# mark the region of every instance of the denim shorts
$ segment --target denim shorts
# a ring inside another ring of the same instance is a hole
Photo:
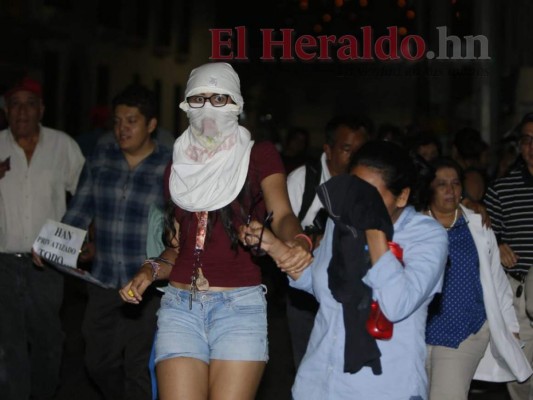
[[[192,310],[189,301],[191,293],[187,290],[179,289],[169,285],[165,290],[158,313],[158,328],[155,344],[155,362],[176,357],[189,357],[199,359],[207,363],[212,359],[246,361],[268,361],[267,317],[265,292],[266,288],[262,285],[217,292],[198,292],[192,302]]]

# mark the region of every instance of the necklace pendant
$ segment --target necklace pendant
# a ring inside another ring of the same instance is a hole
[[[196,281],[196,286],[197,290],[201,291],[205,291],[209,290],[209,283],[206,277],[204,276],[201,268],[198,268],[197,276]]]

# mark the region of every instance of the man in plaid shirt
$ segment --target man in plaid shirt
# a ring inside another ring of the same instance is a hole
[[[164,170],[171,159],[171,151],[151,139],[157,125],[154,94],[142,86],[132,85],[116,96],[113,101],[115,143],[99,145],[88,159],[82,173],[77,191],[62,222],[86,230],[93,221],[94,227],[94,242],[87,244],[85,259],[93,257],[91,275],[113,289],[106,289],[88,283],[88,301],[82,328],[86,346],[85,361],[89,374],[106,399],[151,399],[151,384],[147,366],[156,326],[156,314],[160,299],[153,287],[145,293],[141,306],[127,304],[121,301],[117,290],[132,278],[146,257],[146,249],[149,207],[153,204],[162,207],[164,202],[163,189]]]

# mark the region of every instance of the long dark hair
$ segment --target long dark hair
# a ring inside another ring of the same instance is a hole
[[[350,165],[350,169],[358,165],[362,165],[379,170],[388,190],[397,197],[406,188],[410,188],[410,195],[408,200],[408,204],[412,205],[418,210],[422,210],[425,204],[429,195],[429,186],[434,177],[434,171],[424,159],[413,152],[409,153],[407,149],[393,142],[385,141],[370,141],[361,147],[355,154]]]

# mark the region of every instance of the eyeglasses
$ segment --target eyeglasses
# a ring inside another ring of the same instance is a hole
[[[520,138],[520,144],[524,146],[530,146],[533,142],[533,136],[527,135],[521,135]]]
[[[190,107],[195,108],[202,108],[208,99],[213,107],[222,107],[227,104],[230,97],[229,95],[221,94],[214,94],[209,97],[199,95],[189,96],[186,100]]]

